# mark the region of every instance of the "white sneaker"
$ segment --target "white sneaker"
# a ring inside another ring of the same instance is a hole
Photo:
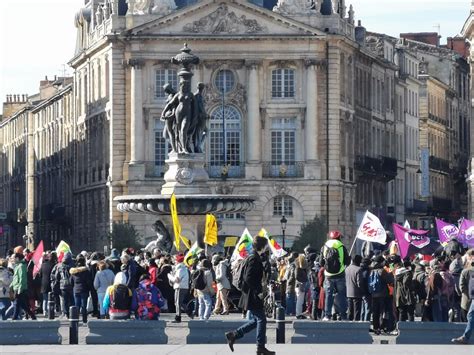
[[[321,320],[324,321],[330,321],[330,318],[329,317],[325,317]]]

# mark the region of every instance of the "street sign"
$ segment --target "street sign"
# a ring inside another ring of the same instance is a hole
[[[0,220],[6,220],[7,218],[7,213],[1,212],[0,213]]]

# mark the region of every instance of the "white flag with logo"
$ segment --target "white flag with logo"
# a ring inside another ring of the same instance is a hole
[[[383,244],[385,244],[387,236],[386,232],[381,223],[378,217],[368,211],[367,210],[358,230],[356,237],[361,240]]]
[[[409,224],[408,220],[405,220],[403,227],[407,229],[411,229],[410,222]]]

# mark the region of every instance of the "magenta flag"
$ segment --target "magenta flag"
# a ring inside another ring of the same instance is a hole
[[[32,261],[34,262],[33,275],[34,278],[39,272],[40,271],[43,259],[43,257],[44,247],[43,242],[42,239],[36,248],[32,257]]]
[[[465,247],[469,248],[473,248],[474,246],[474,222],[472,221],[467,219],[463,219],[459,230],[459,234],[458,241]]]
[[[412,256],[416,254],[420,253],[424,255],[429,255],[433,254],[436,249],[440,246],[439,242],[430,239],[428,235],[429,231],[422,230],[408,229],[400,225],[394,223],[393,228],[396,240],[398,244],[401,258],[404,259]]]
[[[458,236],[459,232],[459,228],[455,225],[446,222],[440,219],[437,218],[435,219],[440,243],[444,244],[448,243],[451,239],[459,237]]]

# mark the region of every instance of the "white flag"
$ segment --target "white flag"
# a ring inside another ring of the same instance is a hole
[[[410,222],[409,224],[408,220],[405,220],[403,227],[407,229],[411,229]]]
[[[387,237],[386,232],[381,223],[378,217],[374,215],[367,210],[357,232],[356,238],[366,241],[384,244],[386,243],[386,239]]]

